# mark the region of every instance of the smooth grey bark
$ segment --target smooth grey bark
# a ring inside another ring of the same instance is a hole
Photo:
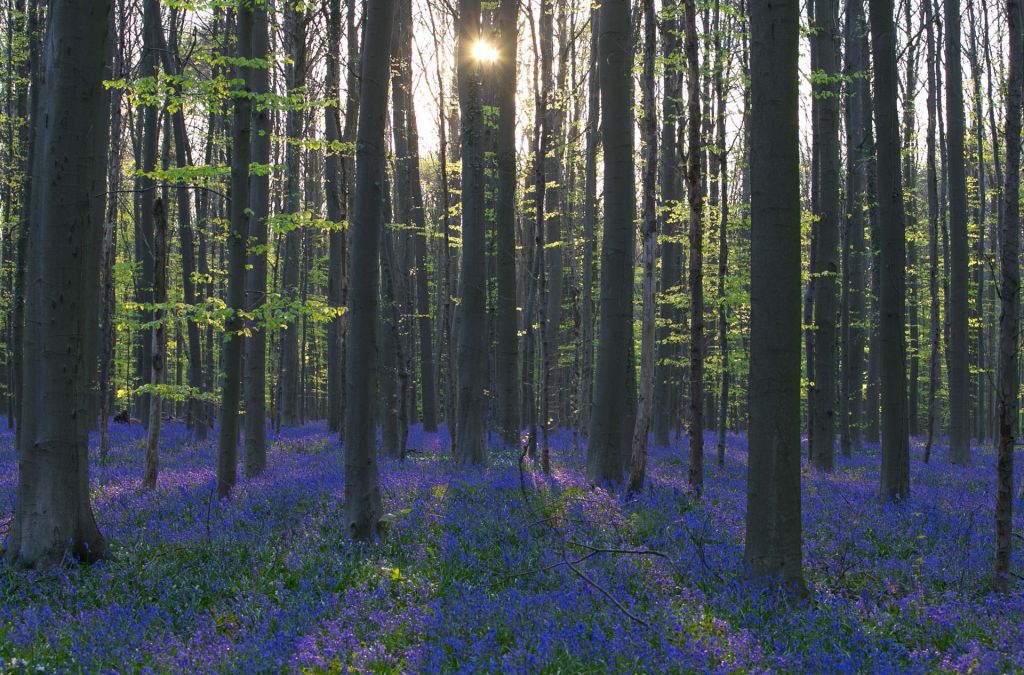
[[[647,460],[647,446],[652,414],[655,374],[656,261],[658,220],[656,195],[658,162],[658,130],[655,97],[655,75],[657,28],[654,0],[643,0],[642,4],[644,36],[641,83],[641,107],[644,112],[641,121],[641,133],[643,146],[641,239],[642,245],[642,299],[641,364],[639,397],[632,439],[632,450],[627,493],[636,493],[643,489]]]
[[[495,375],[497,395],[497,426],[505,443],[512,445],[518,442],[520,429],[520,413],[518,383],[518,324],[516,267],[515,210],[517,171],[516,160],[516,96],[517,74],[518,14],[519,0],[502,0],[498,12],[498,48],[500,56],[496,65],[498,118],[497,124],[496,155],[498,176],[495,206],[497,301]]]
[[[239,66],[235,77],[241,81],[234,90],[232,129],[231,172],[228,243],[227,309],[231,312],[225,322],[225,335],[222,350],[222,386],[217,471],[217,492],[220,499],[228,497],[237,480],[237,450],[239,431],[239,408],[241,401],[243,336],[244,324],[242,314],[245,308],[245,283],[246,243],[249,219],[250,196],[249,192],[252,130],[251,67]],[[241,3],[236,20],[237,57],[248,60],[252,58],[252,39],[254,24],[254,10],[246,3]]]
[[[661,272],[660,291],[663,300],[659,303],[658,356],[656,366],[653,427],[655,445],[664,446],[668,444],[675,417],[678,411],[679,367],[680,350],[677,341],[670,338],[680,330],[681,319],[677,299],[681,293],[682,273],[680,267],[682,253],[680,244],[674,240],[679,223],[678,208],[683,198],[679,146],[677,142],[677,132],[682,114],[682,73],[676,62],[680,48],[679,0],[667,0],[662,13],[662,54],[665,61],[662,108],[660,184],[660,229],[663,235],[661,246]]]
[[[753,2],[750,7],[751,72],[750,161],[751,203],[751,315],[749,395],[750,414],[745,556],[749,575],[763,583],[779,583],[798,595],[805,592],[802,569],[800,485],[800,408],[801,294],[799,121],[799,54],[800,6],[796,0],[780,2]]]
[[[102,0],[86,3],[69,0],[52,0],[49,4],[47,33],[40,73],[32,168],[33,184],[29,214],[30,224],[26,253],[22,410],[19,422],[19,470],[15,512],[4,555],[7,561],[18,566],[41,568],[59,565],[71,558],[86,562],[106,557],[109,550],[96,524],[89,498],[88,449],[89,417],[98,346],[100,262],[109,124],[109,95],[103,86],[111,25],[111,2]]]
[[[705,197],[702,162],[703,152],[702,133],[703,115],[701,107],[701,65],[698,58],[698,38],[695,0],[684,0],[685,44],[687,67],[688,110],[687,131],[687,197],[689,209],[689,250],[688,269],[690,298],[689,391],[689,448],[688,483],[699,495],[703,489],[704,475],[704,450],[703,443],[704,421],[704,339],[703,244],[703,217]]]
[[[304,114],[297,103],[305,100],[307,65],[306,29],[308,18],[306,11],[300,4],[288,1],[285,5],[285,41],[289,59],[286,69],[286,85],[289,98],[294,99],[287,110],[285,134],[288,140],[285,151],[284,212],[293,218],[285,235],[282,257],[282,297],[288,308],[288,320],[280,335],[279,422],[282,427],[296,426],[301,422],[300,407],[301,388],[299,346],[299,325],[301,318],[300,283],[300,252],[302,248],[303,231],[300,227],[303,198],[302,190],[301,149],[298,143],[304,134]]]
[[[356,156],[356,177],[351,235],[352,259],[349,300],[349,327],[347,337],[345,443],[345,519],[349,536],[354,540],[368,542],[376,540],[382,511],[376,448],[376,436],[373,422],[376,399],[378,348],[379,268],[383,215],[386,123],[391,39],[395,10],[395,0],[375,0],[366,7],[366,35],[375,38],[363,40],[359,99],[360,103]]]
[[[818,108],[816,133],[818,174],[816,260],[818,275],[814,282],[815,382],[813,390],[813,430],[810,440],[813,463],[820,470],[831,471],[834,467],[837,403],[836,391],[837,353],[836,306],[839,272],[840,184],[839,180],[840,166],[839,140],[840,114],[839,4],[837,0],[815,0],[814,21],[818,32],[815,39],[816,63],[820,77],[816,80],[815,95]]]
[[[906,350],[904,333],[906,252],[904,202],[901,177],[900,122],[897,110],[897,77],[893,0],[869,0],[874,82],[876,138],[879,250],[879,347],[882,459],[879,496],[884,500],[900,500],[909,496],[909,442],[907,424]]]
[[[590,434],[587,457],[587,478],[594,484],[621,482],[628,446],[624,442],[632,433],[629,390],[632,384],[632,289],[636,197],[634,167],[634,121],[631,70],[633,61],[633,41],[629,2],[625,0],[605,0],[599,8],[598,64],[602,115],[601,127],[604,153],[604,234],[602,239],[598,347]]]
[[[970,430],[968,320],[968,228],[965,143],[965,120],[961,57],[960,0],[944,0],[945,28],[947,144],[948,162],[944,163],[948,176],[950,261],[949,274],[949,399],[950,433],[949,460],[955,464],[970,464]]]
[[[257,100],[253,113],[253,127],[251,139],[252,162],[260,168],[250,176],[250,212],[247,225],[247,237],[248,269],[246,274],[245,305],[247,311],[261,314],[260,310],[267,302],[267,273],[268,221],[270,213],[270,170],[271,138],[273,127],[273,109],[269,102]],[[252,476],[261,474],[266,466],[267,445],[266,432],[267,411],[266,406],[266,348],[267,336],[264,321],[258,318],[251,323],[244,345],[244,395],[246,412],[244,422],[244,463],[246,474]],[[252,40],[252,51],[254,59],[267,59],[270,53],[269,19],[266,11],[255,12]],[[251,72],[251,85],[254,96],[265,98],[270,91],[270,67],[254,67]]]
[[[462,140],[462,238],[460,296],[458,324],[458,355],[457,434],[455,452],[456,461],[461,464],[483,464],[486,460],[485,434],[486,422],[484,391],[487,373],[486,291],[484,198],[485,172],[484,154],[485,146],[480,63],[473,58],[473,46],[480,37],[480,0],[459,0],[457,64]]]
[[[1009,42],[1005,137],[1006,141],[1006,167],[1000,247],[1000,290],[998,396],[999,437],[997,467],[997,494],[995,514],[996,537],[995,588],[1002,593],[1009,591],[1013,533],[1013,476],[1015,432],[1018,404],[1017,376],[1020,302],[1020,183],[1022,95],[1024,84],[1024,19],[1020,0],[1007,0],[1006,7]]]

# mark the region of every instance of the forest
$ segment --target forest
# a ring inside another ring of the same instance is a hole
[[[1024,673],[1024,480],[1014,458],[1021,424],[1021,136],[1024,119],[1024,0],[63,0],[0,0],[0,672],[581,673],[811,672]]]

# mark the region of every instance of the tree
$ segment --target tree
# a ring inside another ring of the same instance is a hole
[[[633,252],[636,203],[634,160],[632,89],[633,38],[630,17],[630,3],[626,0],[605,0],[598,11],[600,29],[598,45],[599,83],[602,109],[601,128],[604,151],[604,232],[601,247],[599,327],[598,346],[587,462],[587,478],[594,483],[621,482],[627,453],[622,439],[633,431],[631,425],[625,426],[629,418],[629,383],[631,371]]]
[[[251,138],[252,162],[262,168],[250,176],[250,196],[251,210],[247,225],[247,243],[249,267],[246,277],[246,293],[245,308],[251,313],[266,305],[267,272],[268,220],[270,212],[270,175],[263,167],[269,168],[271,153],[271,137],[273,126],[273,108],[266,99],[270,91],[270,68],[261,66],[252,68],[252,88],[257,100],[253,116],[253,133]],[[245,421],[244,456],[246,473],[251,476],[259,475],[266,466],[266,331],[261,320],[252,321],[250,333],[245,341]],[[266,11],[255,12],[253,32],[253,58],[267,59],[270,51],[269,22]]]
[[[909,494],[909,448],[906,385],[906,354],[904,328],[906,243],[903,190],[901,172],[899,117],[897,113],[897,78],[893,0],[870,0],[869,4],[875,96],[876,100],[875,112],[876,138],[879,250],[879,328],[882,459],[880,495],[885,500],[905,499]]]
[[[237,478],[237,450],[239,431],[239,408],[241,397],[243,312],[245,308],[245,270],[250,197],[249,192],[252,124],[251,81],[251,68],[245,64],[252,58],[254,11],[248,0],[241,0],[236,21],[237,54],[240,60],[236,79],[239,83],[234,90],[232,129],[231,200],[229,210],[227,307],[230,313],[225,323],[225,336],[222,355],[223,365],[220,425],[218,440],[217,487],[218,498],[229,497]]]
[[[349,333],[347,337],[345,443],[345,516],[349,535],[353,540],[369,542],[377,538],[382,506],[377,463],[374,407],[376,402],[378,343],[377,329],[380,274],[380,245],[383,226],[383,201],[385,157],[385,134],[391,39],[395,13],[395,0],[375,0],[368,5],[365,18],[367,35],[375,38],[363,40],[361,63],[360,110],[356,156],[356,178],[351,238],[352,262],[349,301]]]
[[[520,411],[517,381],[518,365],[518,336],[515,223],[516,218],[515,207],[517,171],[516,160],[516,111],[518,12],[519,0],[502,0],[498,13],[499,57],[496,65],[498,118],[496,149],[498,179],[495,209],[495,226],[497,243],[497,304],[495,374],[497,397],[499,431],[507,444],[518,442],[520,427]]]
[[[86,562],[104,558],[109,550],[96,524],[89,498],[88,437],[98,345],[100,261],[109,121],[109,99],[103,84],[111,25],[109,0],[84,3],[71,0],[53,0],[49,3],[47,40],[45,44],[36,114],[49,123],[35,125],[33,173],[38,177],[33,186],[29,217],[26,281],[22,403],[19,444],[19,472],[15,513],[4,557],[17,566],[42,568],[60,564],[70,558]]]
[[[677,222],[677,208],[682,200],[682,182],[680,174],[680,157],[677,133],[682,111],[682,77],[678,63],[680,43],[679,36],[679,0],[668,0],[663,8],[662,31],[663,56],[665,70],[663,86],[660,181],[661,185],[660,230],[664,236],[661,245],[661,292],[663,299],[659,306],[659,318],[662,324],[659,331],[657,368],[654,398],[654,441],[656,445],[668,445],[674,414],[678,407],[675,402],[677,397],[679,368],[675,362],[679,357],[679,347],[675,340],[669,338],[681,322],[681,312],[672,296],[679,295],[682,276],[680,268],[681,246],[675,241]]]
[[[999,435],[997,472],[995,587],[1003,594],[1009,590],[1013,532],[1013,472],[1016,417],[1018,413],[1018,395],[1017,391],[1020,273],[1020,156],[1022,111],[1022,88],[1024,84],[1024,17],[1020,0],[1007,0],[1006,7],[1009,38],[1009,73],[1007,81],[1006,118],[1006,163],[1004,206],[1000,242],[1000,270],[1001,274],[999,329],[998,407]]]
[[[644,161],[642,177],[642,225],[641,229],[643,286],[642,290],[641,369],[639,400],[633,434],[630,473],[627,491],[634,494],[642,489],[645,475],[648,437],[651,425],[655,375],[655,303],[657,235],[658,222],[656,197],[658,160],[658,134],[655,95],[655,73],[657,25],[653,0],[642,0],[644,33],[641,106],[644,112],[641,124]]]
[[[789,0],[785,2],[755,2],[750,5],[751,75],[750,160],[751,202],[751,317],[749,395],[750,416],[745,558],[751,577],[762,580],[777,580],[796,593],[803,593],[800,499],[800,348],[801,314],[798,84],[799,36],[799,2]]]
[[[838,253],[840,208],[839,203],[839,86],[840,79],[838,2],[834,0],[815,0],[814,7],[816,66],[814,94],[818,110],[814,140],[817,146],[818,196],[816,251],[817,276],[814,280],[815,379],[811,404],[815,410],[811,416],[814,427],[810,440],[814,465],[821,470],[833,470],[835,445],[837,347],[836,332],[836,302],[839,267]]]
[[[689,212],[689,262],[690,322],[689,429],[690,457],[688,471],[688,483],[699,495],[702,490],[704,477],[703,439],[704,423],[704,342],[703,239],[704,184],[702,174],[702,159],[704,152],[702,138],[702,118],[696,6],[696,0],[684,0],[685,44],[688,92],[687,99],[688,116],[687,165],[686,175]]]
[[[304,132],[304,113],[302,106],[305,96],[307,65],[306,30],[308,15],[302,3],[285,2],[285,39],[289,57],[285,71],[289,105],[286,115],[286,130],[284,210],[291,219],[285,237],[282,258],[282,295],[287,307],[288,317],[281,333],[280,350],[279,414],[281,426],[294,426],[300,423],[301,378],[300,374],[299,325],[301,315],[300,284],[300,255],[304,233],[301,227],[303,202],[302,197],[301,142]]]
[[[968,261],[967,204],[964,103],[961,57],[960,0],[944,0],[945,22],[947,147],[948,161],[943,164],[948,172],[949,190],[949,277],[949,367],[950,461],[956,464],[970,463],[970,434],[968,320]]]
[[[462,244],[458,344],[457,434],[455,452],[456,461],[461,464],[482,464],[486,459],[485,434],[486,418],[484,392],[487,369],[487,353],[484,194],[484,162],[485,144],[480,60],[474,56],[474,47],[480,39],[480,0],[459,0],[457,65],[462,134]]]
[[[166,369],[167,365],[166,350],[167,342],[166,313],[163,307],[168,301],[167,275],[168,257],[167,216],[163,200],[158,197],[154,202],[154,218],[155,226],[153,242],[154,272],[153,298],[155,309],[153,315],[154,324],[151,334],[152,344],[150,352],[152,361],[150,382],[156,389],[151,396],[149,410],[150,414],[147,427],[146,457],[143,481],[143,489],[154,489],[157,483],[159,463],[159,447],[161,432],[163,403],[160,388],[166,383]]]

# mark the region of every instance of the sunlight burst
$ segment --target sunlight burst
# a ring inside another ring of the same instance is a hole
[[[476,61],[484,63],[494,63],[499,60],[499,53],[497,48],[492,44],[482,39],[477,41],[472,45],[471,52],[472,58]]]

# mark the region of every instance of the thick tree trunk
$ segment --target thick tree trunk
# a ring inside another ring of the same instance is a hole
[[[875,94],[876,98],[878,215],[880,240],[879,270],[880,274],[879,325],[882,458],[880,497],[885,500],[905,499],[909,494],[909,444],[907,424],[905,323],[904,319],[906,251],[904,205],[901,176],[899,117],[897,113],[897,78],[893,0],[869,0]]]
[[[516,158],[516,101],[518,22],[518,0],[502,0],[498,13],[499,55],[496,72],[500,80],[497,89],[498,120],[496,148],[498,178],[495,208],[497,292],[496,345],[495,368],[498,412],[497,426],[505,443],[512,445],[518,442],[520,429],[520,411],[517,381],[518,367],[518,327],[515,226],[515,208],[517,173]]]
[[[358,541],[374,541],[378,536],[381,502],[373,411],[376,404],[380,244],[383,225],[383,178],[385,167],[385,134],[391,38],[395,11],[395,0],[375,0],[366,7],[366,35],[375,37],[363,41],[361,64],[360,99],[361,111],[358,126],[355,197],[352,226],[352,271],[349,300],[349,328],[347,340],[345,463],[345,518],[349,536]]]
[[[33,173],[39,177],[32,188],[30,240],[27,251],[22,411],[19,428],[19,473],[15,513],[5,552],[6,560],[23,567],[49,567],[73,558],[87,562],[107,556],[107,547],[94,519],[89,497],[88,452],[89,413],[96,365],[99,312],[99,265],[105,200],[98,196],[104,192],[109,124],[109,97],[103,85],[111,20],[110,1],[82,2],[55,0],[49,3],[48,29],[37,114],[50,123],[35,126]]]
[[[800,291],[801,281],[799,165],[799,5],[798,1],[750,4],[751,58],[750,176],[751,186],[751,326],[749,463],[748,467],[745,560],[750,576],[768,583],[780,582],[797,594],[803,594],[800,489]]]
[[[242,314],[245,308],[245,283],[246,243],[249,219],[250,192],[249,188],[252,132],[251,67],[239,66],[236,78],[242,80],[234,91],[232,130],[231,197],[229,218],[228,249],[227,306],[231,313],[225,323],[226,336],[222,350],[223,376],[218,446],[217,491],[220,498],[228,498],[237,478],[237,448],[239,432],[239,407],[241,402],[243,334],[244,326]],[[241,5],[236,21],[237,54],[240,59],[250,59],[252,55],[252,40],[254,24],[254,11],[246,5]]]
[[[960,0],[944,0],[945,28],[947,143],[948,162],[944,164],[949,176],[949,227],[950,249],[949,343],[950,355],[949,388],[950,438],[949,459],[953,464],[970,464],[970,427],[968,321],[968,258],[966,162],[964,147],[965,141],[964,98],[961,59]]]
[[[487,360],[484,190],[484,156],[485,146],[480,63],[473,57],[473,46],[480,37],[480,0],[459,0],[458,77],[462,135],[462,242],[458,342],[458,393],[456,418],[458,427],[455,452],[456,461],[461,464],[480,464],[486,461],[485,433],[486,425],[484,390],[487,371]]]
[[[1016,417],[1018,413],[1018,397],[1017,382],[1020,294],[1020,162],[1022,95],[1024,83],[1024,20],[1020,0],[1007,0],[1006,7],[1009,38],[1009,71],[1006,102],[1006,137],[1007,157],[1000,253],[1000,288],[998,396],[999,436],[997,470],[995,586],[999,592],[1008,592],[1010,584],[1010,566],[1013,538],[1013,472]]]
[[[633,105],[631,71],[633,60],[633,41],[629,2],[625,0],[605,0],[598,9],[600,26],[598,53],[604,156],[604,235],[602,240],[598,348],[587,464],[587,478],[594,483],[620,482],[622,478],[627,448],[623,442],[633,431],[629,424],[632,341],[632,290],[636,197],[634,168]]]

